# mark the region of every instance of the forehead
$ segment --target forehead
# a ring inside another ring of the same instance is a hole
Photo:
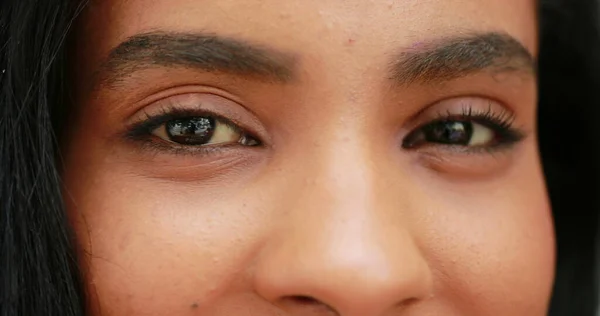
[[[278,49],[321,58],[343,54],[351,54],[368,58],[402,47],[418,45],[421,40],[472,32],[491,31],[506,33],[518,40],[535,56],[537,48],[535,7],[535,0],[412,0],[397,1],[387,0],[376,1],[354,0],[192,0],[95,0],[82,15],[79,42],[86,48],[85,61],[101,60],[114,48],[131,36],[142,33],[160,31],[185,32],[208,32],[265,44]]]

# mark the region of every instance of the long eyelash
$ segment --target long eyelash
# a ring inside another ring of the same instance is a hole
[[[158,114],[152,114],[144,113],[145,118],[132,125],[125,134],[125,137],[131,140],[146,140],[151,137],[154,130],[169,121],[189,117],[195,117],[204,115],[213,117],[237,131],[241,131],[238,125],[230,120],[218,114],[208,111],[198,111],[179,108],[173,105],[169,105],[168,107],[162,108]],[[244,132],[244,134],[250,134],[245,132]]]
[[[520,141],[526,137],[526,133],[514,127],[514,122],[515,118],[515,114],[506,110],[498,112],[493,110],[491,104],[486,110],[476,110],[471,106],[466,104],[462,106],[461,114],[451,113],[450,111],[444,112],[438,112],[436,121],[446,121],[450,120],[467,121],[471,121],[489,128],[499,135],[500,141],[491,147],[486,147],[478,148],[488,151],[501,147],[509,147]],[[477,148],[471,148],[468,150],[473,150]]]
[[[158,153],[167,151],[175,155],[205,155],[218,154],[224,150],[236,147],[236,144],[232,144],[216,146],[184,146],[175,144],[171,144],[164,141],[160,141],[155,139],[153,132],[162,125],[169,121],[188,117],[207,116],[213,117],[246,137],[250,137],[258,140],[258,138],[251,133],[241,129],[238,124],[212,111],[183,109],[175,104],[171,104],[161,109],[159,113],[155,114],[144,113],[144,118],[129,126],[123,134],[124,139],[136,142],[151,152]]]
[[[485,121],[492,122],[498,127],[500,127],[508,129],[512,127],[515,118],[514,114],[506,110],[498,112],[494,112],[491,105],[485,110],[475,110],[470,106],[464,104],[459,115],[451,113],[449,109],[446,113],[438,112],[438,120],[459,119],[467,119],[476,121],[481,120]]]

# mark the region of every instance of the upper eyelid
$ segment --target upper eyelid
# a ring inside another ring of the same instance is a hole
[[[268,142],[268,134],[266,129],[262,123],[253,112],[249,111],[247,107],[232,99],[213,93],[191,92],[173,95],[156,100],[145,107],[137,111],[125,124],[125,129],[128,130],[151,117],[157,118],[163,116],[168,116],[174,113],[179,117],[187,115],[192,116],[211,115],[231,124],[264,142]]]
[[[440,117],[447,117],[449,112],[457,116],[464,114],[465,109],[473,113],[492,112],[496,113],[501,116],[508,115],[512,117],[516,121],[517,113],[512,110],[513,109],[502,102],[495,99],[482,96],[472,95],[466,95],[468,96],[463,96],[447,98],[430,103],[411,116],[407,120],[407,125],[413,128],[422,124],[439,118]]]
[[[154,130],[164,124],[172,120],[186,118],[204,116],[210,116],[233,128],[233,129],[242,131],[255,137],[251,132],[247,132],[242,126],[219,114],[208,111],[200,112],[192,112],[177,110],[170,110],[172,111],[156,115],[150,115],[145,119],[131,125],[127,130],[126,137],[131,138],[135,138],[142,137],[146,134],[150,134]]]
[[[479,120],[485,119],[497,121],[502,121],[504,126],[511,126],[515,119],[515,113],[507,111],[492,111],[491,109],[483,110],[468,108],[463,107],[462,112],[458,113],[452,113],[448,111],[444,113],[438,111],[438,119],[445,120],[449,118]]]
[[[245,100],[240,96],[243,90],[233,88],[237,87],[229,84],[205,78],[204,79],[194,78],[192,79],[185,79],[185,81],[178,84],[171,84],[167,82],[164,86],[160,85],[146,89],[147,82],[144,82],[145,87],[133,87],[135,96],[140,89],[139,95],[129,99],[124,96],[125,102],[121,102],[120,104],[110,111],[118,111],[124,113],[125,120],[129,121],[139,113],[141,109],[150,107],[154,104],[159,104],[175,98],[179,98],[191,95],[198,95],[207,96],[224,100],[228,103],[234,103],[249,112],[255,117],[257,116],[247,104]]]

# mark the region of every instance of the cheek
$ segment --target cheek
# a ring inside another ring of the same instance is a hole
[[[242,272],[248,265],[266,228],[262,216],[243,206],[252,203],[240,189],[238,194],[224,198],[208,189],[193,188],[180,183],[176,184],[145,179],[138,176],[128,176],[127,171],[116,168],[101,168],[87,174],[84,169],[75,177],[77,186],[69,190],[72,197],[69,210],[75,224],[82,249],[85,269],[94,308],[110,315],[139,315],[162,311],[179,315],[189,311],[197,306],[204,306],[232,291],[244,286],[245,279]]]
[[[437,250],[434,256],[438,256],[440,279],[451,278],[446,285],[450,289],[446,292],[456,302],[462,302],[466,307],[475,300],[484,315],[483,311],[502,311],[512,308],[521,314],[525,311],[530,311],[532,315],[541,315],[547,305],[554,272],[554,248],[553,237],[547,209],[540,205],[537,210],[539,218],[522,219],[520,223],[512,223],[500,220],[490,223],[474,220],[456,220],[446,223],[446,240],[442,247],[431,247]],[[502,211],[507,209],[498,207],[487,209],[491,211]]]
[[[132,161],[118,162],[117,154],[93,149],[79,141],[80,154],[73,154],[67,163],[70,167],[64,175],[66,200],[82,249],[82,257],[93,308],[107,315],[185,314],[200,306],[206,315],[216,315],[210,311],[226,304],[228,299],[236,299],[236,305],[255,309],[260,303],[241,305],[240,294],[253,293],[252,270],[266,245],[283,238],[299,249],[309,240],[327,245],[329,240],[319,240],[319,233],[343,222],[379,225],[381,217],[394,224],[394,231],[410,231],[431,271],[436,286],[433,299],[422,303],[423,311],[442,310],[432,314],[453,315],[450,309],[461,315],[545,315],[554,271],[554,241],[551,216],[533,146],[512,169],[511,173],[495,179],[455,183],[436,174],[426,176],[413,169],[408,173],[399,171],[398,165],[379,159],[385,173],[372,173],[379,169],[355,159],[333,159],[333,169],[318,169],[302,155],[302,161],[282,162],[281,173],[265,172],[261,182],[249,185],[243,181],[211,185],[151,178],[140,175]],[[299,195],[307,179],[316,179],[326,170],[338,170],[343,183],[358,183],[348,170],[371,176],[365,178],[386,186],[362,185],[337,188],[327,185],[305,189],[316,195]],[[382,241],[398,237],[397,232],[388,233],[390,238],[378,239],[382,227],[374,227],[362,237],[365,247],[381,247]],[[299,202],[294,212],[304,220],[290,223],[277,213],[293,207],[293,201]],[[277,229],[282,225],[300,226],[308,228],[298,233],[302,238],[293,239],[292,232]],[[336,196],[345,202],[353,191],[352,203],[320,204]],[[304,215],[312,210],[319,215],[313,224]],[[364,202],[377,205],[364,204],[366,212],[351,205]],[[403,252],[391,244],[384,252]],[[337,210],[322,205],[344,207]],[[307,234],[314,234],[313,239],[308,239]],[[289,258],[282,258],[283,262],[291,262]],[[310,253],[318,258],[321,253]],[[394,178],[402,181],[385,181]],[[379,241],[368,245],[369,240]]]
[[[470,190],[468,194],[454,194],[452,198],[445,197],[444,202],[453,201],[444,208],[450,215],[435,217],[429,224],[434,233],[426,233],[423,248],[429,250],[431,267],[438,275],[437,279],[445,281],[442,285],[449,301],[474,310],[476,315],[546,315],[554,276],[555,260],[555,244],[551,212],[540,175],[529,172],[517,177],[510,177],[510,181],[503,185],[484,186]],[[535,164],[528,170],[536,170]]]

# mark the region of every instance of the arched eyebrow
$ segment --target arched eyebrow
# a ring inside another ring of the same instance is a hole
[[[205,72],[229,74],[266,82],[289,83],[297,77],[297,60],[296,55],[244,41],[212,34],[194,33],[176,33],[156,32],[140,34],[131,37],[113,49],[101,67],[99,77],[101,83],[113,86],[129,75],[141,70],[156,68],[172,68],[183,67]],[[488,33],[456,37],[450,36],[418,43],[409,48],[403,48],[392,60],[389,67],[390,78],[395,84],[432,83],[453,80],[479,72],[490,71],[494,74],[505,72],[520,72],[530,76],[535,76],[536,60],[519,41],[506,34],[492,32]]]
[[[295,79],[295,57],[290,54],[243,41],[210,34],[182,33],[166,33],[159,32],[140,34],[130,37],[111,51],[108,57],[101,67],[100,81],[112,85],[131,74],[141,70],[155,68],[171,68],[184,67],[212,73],[224,73],[251,78],[256,80],[285,83]]]
[[[418,43],[407,49],[403,49],[390,63],[391,78],[394,82],[402,85],[416,83],[434,83],[448,81],[485,71],[495,74],[500,73],[521,73],[535,78],[536,72],[536,61],[532,54],[516,39],[506,34],[492,32],[488,33],[456,37],[448,37],[426,42]]]

